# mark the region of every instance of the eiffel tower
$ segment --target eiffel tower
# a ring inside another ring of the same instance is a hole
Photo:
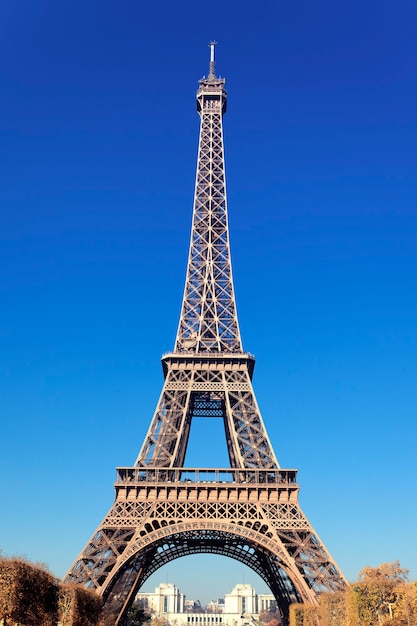
[[[200,553],[215,553],[241,561],[261,577],[274,595],[283,618],[287,620],[290,603],[317,603],[320,592],[342,590],[347,582],[298,504],[297,470],[280,468],[263,422],[251,383],[255,363],[254,356],[243,350],[236,310],[230,255],[224,166],[223,119],[227,102],[225,79],[215,76],[215,42],[210,42],[209,75],[200,80],[196,96],[197,108],[201,121],[190,249],[182,308],[174,350],[162,357],[164,384],[158,404],[134,466],[117,468],[114,504],[65,577],[65,582],[83,584],[103,597],[106,624],[122,624],[137,592],[149,576],[165,564],[182,556]],[[230,468],[185,468],[184,463],[192,419],[199,416],[223,419]]]

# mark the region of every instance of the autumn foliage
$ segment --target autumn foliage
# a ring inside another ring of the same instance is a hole
[[[57,612],[58,600],[58,587],[53,576],[41,568],[30,564],[20,559],[0,559],[0,617],[6,623],[16,623],[28,626],[37,626],[41,624],[54,626]]]
[[[41,566],[34,565],[20,558],[0,558],[0,622],[5,626],[11,626],[15,624],[22,626],[55,626],[58,622],[63,626],[99,626],[102,602],[100,597],[85,588],[74,585],[63,585]]]
[[[61,626],[89,626],[99,624],[100,622],[102,607],[102,601],[99,596],[83,587],[75,585],[60,585],[58,600],[59,618]]]
[[[400,566],[399,561],[392,563],[385,563],[376,568],[366,567],[359,573],[358,581],[348,586],[344,592],[321,594],[318,605],[295,604],[290,607],[289,624],[295,626],[417,626],[417,582],[408,583],[408,571]],[[101,619],[102,599],[93,592],[81,586],[62,584],[42,567],[18,558],[0,558],[0,626],[87,626],[103,626]],[[279,621],[275,618],[269,621],[270,626],[278,626]],[[130,622],[137,623],[131,615]]]
[[[290,607],[290,626],[417,626],[417,582],[408,583],[408,570],[402,568],[397,560],[393,563],[385,563],[376,568],[366,567],[360,572],[356,583],[349,585],[345,592],[322,594],[319,600],[318,606],[303,604],[295,604]]]

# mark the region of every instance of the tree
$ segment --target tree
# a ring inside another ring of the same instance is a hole
[[[325,593],[320,596],[318,613],[320,626],[339,626],[339,624],[345,624],[347,615],[346,604],[346,594],[343,592],[335,592],[331,593]]]
[[[100,621],[102,610],[102,599],[94,592],[78,585],[68,584],[60,584],[58,603],[59,616],[59,620],[62,626],[96,626]]]
[[[318,607],[306,604],[294,604],[290,606],[290,626],[359,626],[413,626],[417,626],[417,581],[410,584],[408,580],[408,570],[401,567],[399,562],[384,563],[374,569],[368,566],[359,572],[358,582],[348,586],[345,591],[321,594]]]
[[[408,579],[409,570],[401,567],[398,560],[390,563],[383,563],[378,567],[373,568],[368,565],[359,572],[359,581],[362,581],[366,583],[387,582],[396,584],[402,582],[406,582]]]
[[[57,580],[48,572],[36,565],[31,564],[21,558],[0,558],[0,619],[6,625],[8,621],[29,626],[54,626],[57,620],[58,606],[58,592],[59,586]]]
[[[394,615],[394,608],[400,596],[399,591],[400,586],[408,581],[408,570],[401,567],[399,561],[390,563],[383,563],[379,567],[373,568],[368,566],[362,569],[359,575],[359,581],[353,588],[356,598],[358,610],[358,616],[362,623],[381,626],[386,623],[392,622]]]
[[[20,624],[27,626],[55,626],[58,621],[64,626],[98,626],[101,614],[102,600],[96,593],[78,585],[62,585],[42,566],[32,564],[21,558],[0,558],[0,618],[5,626],[9,623]]]
[[[270,623],[273,621],[277,621],[278,625],[281,624],[281,618],[278,609],[272,610],[270,610],[262,609],[259,614],[259,621],[263,623],[264,624],[274,626]]]
[[[396,591],[397,600],[392,608],[392,619],[390,622],[390,626],[414,626],[417,622],[417,581],[410,583],[401,583],[397,586]]]
[[[318,626],[319,622],[319,614],[318,607],[311,604],[294,604],[290,605],[289,618],[289,622],[290,626]]]
[[[142,626],[143,623],[148,622],[151,618],[151,613],[139,605],[133,604],[128,613],[127,626]]]

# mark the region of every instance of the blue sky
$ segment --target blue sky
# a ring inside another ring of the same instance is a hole
[[[299,468],[300,504],[345,575],[353,581],[362,567],[397,560],[417,579],[416,415],[417,337],[417,9],[414,2],[295,2],[283,1],[190,3],[80,0],[34,2],[3,0],[0,10],[0,282],[1,550],[47,563],[56,576],[65,574],[112,504],[115,467],[134,463],[163,385],[159,356],[174,347],[188,252],[199,123],[195,108],[196,81],[208,71],[208,40],[217,39],[217,71],[226,78],[229,98],[225,124],[226,159],[232,254],[239,317],[244,347],[257,357],[254,386],[270,438],[282,467]],[[229,592],[236,582],[253,582],[260,592],[265,587],[244,566],[212,556],[178,560],[154,575],[145,590],[165,581],[175,582],[186,595],[206,601]],[[224,465],[223,442],[212,422],[200,421],[191,432],[189,465]]]

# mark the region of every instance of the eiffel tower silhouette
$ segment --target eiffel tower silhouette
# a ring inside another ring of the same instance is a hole
[[[174,351],[162,357],[164,384],[158,405],[134,466],[117,468],[114,504],[65,577],[64,581],[82,584],[96,591],[103,598],[106,624],[122,624],[137,592],[149,576],[169,561],[190,554],[213,553],[239,560],[258,574],[274,594],[283,619],[287,619],[291,602],[317,603],[319,593],[344,589],[346,580],[319,538],[298,504],[297,470],[280,468],[260,414],[251,382],[255,361],[252,355],[243,351],[236,310],[230,255],[226,197],[222,119],[226,110],[227,96],[224,79],[216,76],[214,52],[216,43],[211,41],[209,75],[200,80],[196,96],[201,122],[190,250],[182,308]],[[184,463],[192,420],[196,417],[223,418],[230,468],[185,468]]]

